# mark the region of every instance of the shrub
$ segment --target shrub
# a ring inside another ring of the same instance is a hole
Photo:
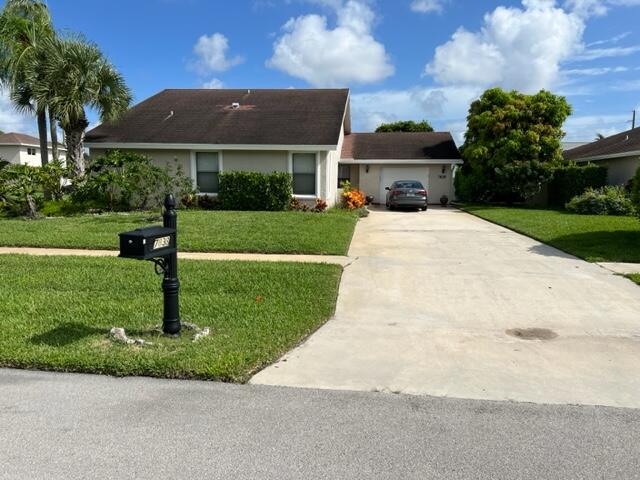
[[[222,208],[226,210],[255,210],[278,211],[288,209],[292,196],[292,178],[290,174],[276,172],[269,174],[254,172],[227,172],[219,174],[219,189],[218,198],[220,199]]]
[[[15,164],[11,164],[3,167],[0,171],[0,206],[4,213],[14,216],[23,215],[34,219],[37,215],[37,198],[41,188],[41,177],[40,168],[27,165]]]
[[[342,183],[342,203],[343,207],[350,210],[354,210],[362,208],[365,206],[366,199],[364,193],[357,189],[353,188],[350,183],[350,182],[346,181]]]
[[[622,187],[616,186],[608,186],[598,189],[589,188],[582,194],[574,197],[566,206],[567,210],[575,213],[582,214],[613,215],[632,215],[635,211],[633,203]]]
[[[640,168],[638,168],[634,176],[631,181],[631,199],[636,209],[637,214],[640,216]]]
[[[219,198],[214,196],[208,195],[198,195],[196,198],[196,206],[201,209],[206,210],[221,210],[221,203]]]
[[[328,206],[326,201],[322,199],[317,198],[313,207],[309,206],[307,203],[303,202],[296,198],[292,198],[289,206],[289,210],[306,212],[321,213],[325,212]]]
[[[87,170],[86,176],[81,184],[74,185],[73,201],[79,204],[89,203],[100,206],[109,210],[143,210],[153,208],[159,208],[163,203],[164,197],[167,193],[171,193],[180,200],[194,193],[191,179],[185,175],[181,167],[177,163],[173,168],[168,165],[164,168],[154,165],[149,157],[131,152],[121,152],[116,150],[109,152],[103,156],[90,160]]]
[[[555,206],[563,206],[572,199],[586,191],[588,188],[597,189],[602,188],[606,186],[607,178],[607,168],[605,167],[592,164],[581,166],[574,164],[567,165],[554,168],[552,178],[548,185],[549,204]]]

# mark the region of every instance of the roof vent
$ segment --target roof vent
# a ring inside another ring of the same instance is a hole
[[[239,109],[240,107],[240,103],[236,102],[234,102],[231,104],[231,108],[235,110],[235,109]]]

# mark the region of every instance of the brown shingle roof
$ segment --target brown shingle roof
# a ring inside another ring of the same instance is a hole
[[[13,132],[8,133],[0,134],[0,144],[23,145],[39,145],[39,139],[35,137],[29,135]]]
[[[635,152],[640,151],[640,128],[636,128],[631,130],[607,137],[576,148],[565,151],[563,156],[567,160],[574,160],[589,159],[595,157],[605,157],[611,155],[619,155],[628,152]]]
[[[384,133],[355,133],[345,136],[341,155],[341,159],[382,160],[407,160],[430,159],[449,159],[453,160],[462,158],[450,133],[446,132],[386,132]]]
[[[116,123],[102,124],[87,133],[86,142],[91,143],[139,143],[265,145],[337,145],[341,127],[347,106],[349,95],[348,89],[172,89],[163,91],[133,107]],[[232,108],[237,101],[239,108]]]

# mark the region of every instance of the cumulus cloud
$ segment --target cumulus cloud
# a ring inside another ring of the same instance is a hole
[[[201,35],[194,46],[193,50],[197,58],[193,63],[193,67],[202,74],[224,71],[245,61],[241,56],[228,57],[229,44],[227,39],[222,33],[215,33],[211,35]]]
[[[354,130],[359,131],[372,131],[381,123],[402,120],[413,119],[417,121],[424,119],[443,125],[456,125],[456,133],[462,133],[464,129],[464,122],[460,125],[459,119],[465,117],[470,103],[482,92],[477,87],[417,87],[409,89],[395,90],[385,90],[368,93],[354,93],[351,97],[351,107]]]
[[[432,13],[434,12],[439,13],[443,12],[445,0],[413,0],[410,6],[411,10],[415,12],[424,13]]]
[[[581,41],[585,25],[580,17],[555,6],[554,0],[523,0],[523,8],[499,7],[484,16],[484,24],[479,32],[470,32],[462,28],[458,29],[448,42],[436,48],[434,59],[425,67],[425,73],[432,76],[437,82],[447,85],[475,85],[485,87],[496,85],[531,92],[550,87],[560,78],[560,64],[582,49]]]
[[[4,132],[17,132],[31,134],[36,134],[36,127],[34,117],[18,113],[13,106],[8,93],[5,89],[0,89],[0,129]]]
[[[361,0],[349,0],[345,2],[338,0],[324,0],[319,3],[334,9],[337,18],[335,28],[330,27],[326,16],[311,14],[290,19],[283,27],[284,33],[274,43],[272,56],[267,62],[268,66],[282,71],[292,76],[303,79],[312,85],[322,87],[346,86],[353,83],[371,83],[383,80],[394,73],[394,69],[383,45],[372,36],[372,29],[375,19],[375,14],[368,4]]]
[[[203,83],[201,87],[208,89],[219,89],[224,87],[224,86],[223,82],[219,79],[217,78],[213,78],[208,81]]]

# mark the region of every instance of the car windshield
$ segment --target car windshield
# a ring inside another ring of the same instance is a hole
[[[420,182],[412,181],[398,181],[400,182],[395,182],[395,187],[393,188],[408,189],[422,189],[423,187],[421,183]]]

